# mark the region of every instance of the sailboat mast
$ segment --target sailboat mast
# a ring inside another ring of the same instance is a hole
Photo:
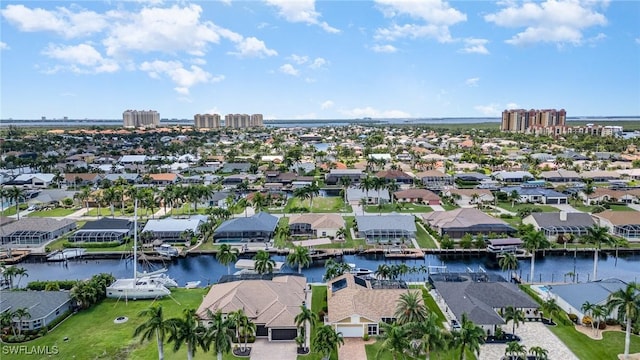
[[[134,249],[133,253],[134,257],[134,262],[133,266],[134,270],[134,284],[137,283],[137,213],[138,201],[137,197],[134,201]]]

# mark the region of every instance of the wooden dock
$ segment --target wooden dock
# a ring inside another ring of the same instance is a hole
[[[382,255],[388,259],[424,259],[425,253],[420,249],[412,249],[408,248],[397,251],[390,251],[387,249],[379,248],[374,249],[368,249],[361,252],[359,254],[368,255],[370,254],[375,255]]]
[[[7,265],[11,265],[19,263],[25,259],[31,254],[31,250],[8,250],[0,252],[0,263],[3,263]]]

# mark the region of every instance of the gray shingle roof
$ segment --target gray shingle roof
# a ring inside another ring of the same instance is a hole
[[[570,284],[564,284],[549,286],[551,292],[564,300],[569,304],[576,309],[581,309],[582,305],[587,301],[593,304],[601,304],[606,300],[610,293],[626,288],[626,284],[623,281],[615,279],[610,279],[594,282]]]
[[[570,212],[566,213],[567,219],[566,221],[560,220],[560,212],[546,213],[542,212],[540,213],[536,213],[530,214],[535,220],[538,225],[542,228],[551,227],[573,226],[582,227],[592,227],[595,223],[591,215],[586,213]]]
[[[250,217],[244,217],[236,218],[223,222],[213,233],[227,232],[252,231],[259,231],[274,232],[279,219],[276,217],[267,213],[261,212]]]
[[[69,292],[65,291],[0,291],[0,313],[9,310],[14,311],[20,308],[28,308],[32,320],[43,318],[70,300]]]
[[[88,221],[82,226],[81,231],[84,230],[128,230],[132,228],[132,224],[130,220],[124,219],[103,218],[93,221]]]
[[[411,232],[416,232],[415,219],[414,215],[395,215],[391,214],[386,216],[356,216],[356,220],[358,227],[358,231],[363,232],[370,230],[379,230],[396,229],[405,230]]]
[[[148,221],[143,230],[143,232],[182,232],[186,230],[192,230],[195,234],[199,234],[199,225],[207,220],[206,216],[196,215],[186,219],[176,219],[172,218],[160,219],[152,219]]]
[[[0,228],[0,234],[2,235],[11,234],[17,231],[30,231],[53,232],[76,222],[73,220],[64,218],[62,219],[31,217],[24,217],[19,220],[11,223]]]

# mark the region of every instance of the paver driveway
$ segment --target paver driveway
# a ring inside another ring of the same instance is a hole
[[[257,339],[254,344],[251,344],[252,348],[250,358],[252,360],[297,360],[296,346],[296,343],[292,341],[284,342],[269,342],[265,339]]]
[[[344,338],[344,344],[340,346],[338,352],[338,356],[339,360],[366,360],[365,343],[361,338]]]

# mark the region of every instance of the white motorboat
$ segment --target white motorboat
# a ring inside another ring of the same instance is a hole
[[[174,247],[169,244],[164,243],[154,248],[154,251],[159,254],[159,255],[164,256],[171,258],[176,257],[179,255],[179,250],[175,247]]]
[[[357,267],[356,264],[350,263],[348,263],[350,269],[349,272],[354,275],[359,276],[368,276],[373,275],[373,271],[369,269]]]
[[[191,281],[186,283],[185,288],[190,289],[197,288],[201,283],[201,281]]]
[[[137,209],[138,201],[136,198],[134,205],[134,245],[133,278],[118,279],[106,289],[106,296],[109,298],[123,299],[127,300],[148,299],[155,299],[163,297],[171,293],[169,289],[158,279],[148,276],[138,277],[137,266]]]
[[[255,261],[251,259],[239,259],[235,264],[235,268],[239,270],[234,273],[234,275],[251,274],[258,274],[255,270]],[[273,273],[279,273],[284,265],[284,262],[275,262],[273,269]]]
[[[81,257],[86,253],[86,249],[80,248],[73,248],[69,249],[66,249],[59,251],[53,253],[47,256],[47,261],[64,261],[75,258]]]
[[[167,268],[158,269],[158,270],[147,272],[148,271],[138,272],[137,273],[138,278],[149,278],[149,279],[162,284],[168,288],[178,287],[178,283],[173,279],[166,274],[168,270]]]

